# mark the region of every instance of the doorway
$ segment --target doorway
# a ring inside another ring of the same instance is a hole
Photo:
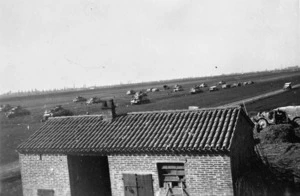
[[[90,196],[107,196],[111,195],[110,177],[109,174],[108,160],[106,156],[73,156],[69,155],[68,157],[69,173],[70,177],[71,195],[74,196],[83,196],[81,195]]]

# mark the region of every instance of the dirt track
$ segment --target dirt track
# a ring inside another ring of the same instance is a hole
[[[286,90],[280,89],[281,90],[277,90],[272,92],[267,93],[257,96],[250,98],[245,99],[231,103],[223,105],[221,106],[223,107],[235,105],[248,104],[253,102],[256,101],[270,97],[276,95],[286,92]],[[298,85],[294,85],[293,88],[294,89],[300,88],[300,84],[296,84]]]

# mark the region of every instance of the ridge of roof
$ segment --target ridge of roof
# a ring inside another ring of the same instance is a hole
[[[126,114],[139,114],[156,113],[168,113],[175,112],[173,113],[180,112],[188,112],[205,111],[213,110],[224,109],[241,108],[243,108],[239,105],[234,105],[230,106],[227,107],[225,106],[213,107],[204,108],[194,109],[183,109],[167,110],[158,110],[148,111],[144,111],[130,112]]]
[[[144,114],[164,113],[170,113],[189,112],[193,112],[210,111],[214,110],[223,109],[242,108],[242,106],[238,105],[233,105],[229,106],[225,106],[213,107],[194,109],[184,109],[166,110],[160,110],[146,111],[142,111],[130,112],[122,114],[117,114],[117,116],[116,117],[125,115]],[[48,120],[58,119],[71,118],[77,118],[92,117],[96,117],[103,118],[103,114],[86,114],[82,115],[66,116],[63,116],[49,117]]]
[[[101,117],[102,119],[103,114],[93,114],[89,115],[85,114],[84,115],[80,115],[66,116],[61,116],[49,117],[47,121],[54,119],[60,119],[69,118],[73,118],[88,117]]]

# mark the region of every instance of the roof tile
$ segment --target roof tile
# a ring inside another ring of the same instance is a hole
[[[228,108],[215,108],[196,110],[184,110],[141,112],[129,113],[125,115],[117,116],[112,122],[104,121],[101,115],[94,115],[51,118],[46,122],[27,140],[18,147],[19,153],[89,153],[91,152],[103,154],[118,153],[166,153],[171,152],[212,151],[219,152],[228,151],[231,144],[239,114],[242,109],[241,107],[232,107]]]

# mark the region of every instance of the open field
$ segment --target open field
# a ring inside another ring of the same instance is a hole
[[[127,89],[140,90],[144,90],[150,87],[158,87],[162,90],[162,85],[166,83],[140,84],[138,86],[134,85],[130,88],[122,86],[84,91],[47,95],[24,97],[6,98],[0,99],[0,104],[8,103],[12,105],[20,105],[30,110],[32,115],[21,117],[17,117],[12,119],[8,119],[1,113],[0,120],[1,129],[0,136],[1,147],[0,151],[1,155],[0,162],[0,166],[18,160],[18,156],[14,149],[38,128],[42,124],[40,121],[45,110],[59,104],[66,108],[71,110],[77,115],[86,114],[87,110],[91,114],[96,114],[100,109],[101,105],[92,105],[88,106],[84,104],[77,103],[73,103],[72,99],[78,95],[88,98],[93,96],[97,96],[104,99],[110,98],[114,98],[117,108],[117,114],[125,113],[135,111],[160,110],[177,109],[185,109],[192,105],[203,107],[213,107],[222,105],[276,90],[281,88],[285,82],[290,81],[295,84],[300,82],[300,72],[284,72],[282,73],[266,73],[265,75],[259,74],[223,76],[208,78],[185,80],[181,82],[168,83],[168,85],[172,86],[177,83],[183,85],[184,91],[173,93],[172,89],[164,91],[149,93],[148,96],[151,101],[149,104],[131,106],[129,103],[131,96],[126,95]],[[232,83],[237,81],[241,82],[251,80],[256,84],[228,89],[221,89],[215,92],[208,92],[208,88],[205,88],[203,93],[192,95],[189,94],[189,89],[196,84],[205,82],[209,85],[215,85],[219,80],[223,80],[228,83]],[[294,97],[299,97],[299,93],[292,96],[288,95],[285,100],[289,100]],[[260,108],[253,108],[256,110]],[[265,103],[264,105],[269,105]]]

